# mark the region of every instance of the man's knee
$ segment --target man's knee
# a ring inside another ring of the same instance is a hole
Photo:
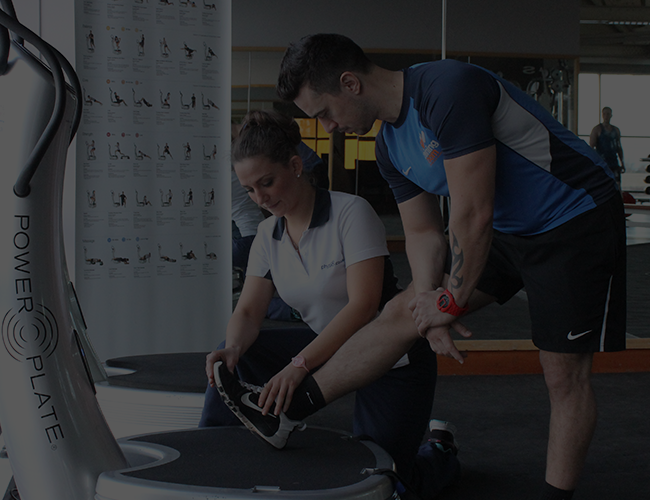
[[[543,370],[545,381],[550,394],[560,396],[565,395],[577,390],[583,390],[590,387],[591,381],[591,370],[593,355],[592,353],[556,353],[545,351],[540,351],[540,360]]]

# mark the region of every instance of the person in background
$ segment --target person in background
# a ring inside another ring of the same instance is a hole
[[[611,107],[603,107],[602,114],[603,121],[592,129],[589,140],[590,146],[595,149],[604,160],[615,176],[620,191],[621,188],[621,174],[625,172],[625,167],[622,147],[621,144],[621,134],[619,128],[611,124],[611,120],[613,113]]]
[[[258,225],[265,217],[261,210],[250,198],[246,192],[241,186],[234,171],[235,170],[231,170],[231,206],[232,228],[232,260],[233,266],[240,269],[245,273],[247,266],[250,249],[256,233]]]

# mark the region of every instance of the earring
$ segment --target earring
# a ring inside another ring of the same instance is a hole
[[[300,178],[300,175],[302,174],[297,174],[297,178]]]

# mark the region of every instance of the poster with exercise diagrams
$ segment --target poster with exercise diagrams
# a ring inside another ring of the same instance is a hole
[[[212,350],[223,337],[232,305],[230,190],[230,156],[231,0],[76,0],[76,68],[83,87],[84,114],[77,138],[76,193],[76,286],[92,343],[102,360],[125,355]]]

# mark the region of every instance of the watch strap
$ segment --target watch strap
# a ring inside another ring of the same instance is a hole
[[[468,312],[469,308],[468,306],[462,307],[458,306],[456,302],[452,293],[447,289],[438,297],[436,305],[440,311],[458,317]]]

